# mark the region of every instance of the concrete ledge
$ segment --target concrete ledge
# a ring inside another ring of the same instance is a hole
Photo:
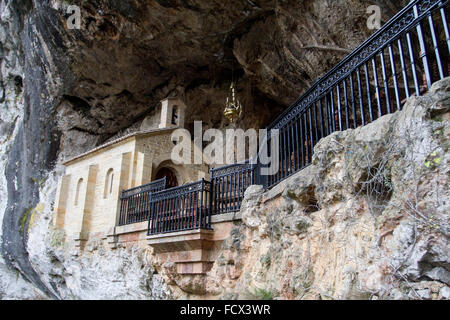
[[[230,231],[234,225],[233,221],[241,218],[239,213],[228,213],[212,217],[214,230],[199,229],[182,231],[151,235],[147,235],[147,244],[153,248],[153,253],[157,255],[161,262],[175,262],[177,273],[185,275],[194,275],[206,274],[211,268],[217,257],[218,251],[222,242],[230,236]]]
[[[176,267],[177,269],[177,273],[180,274],[194,275],[197,274],[205,274],[209,271],[210,271],[213,265],[213,262],[190,262],[188,263],[177,263]]]
[[[202,262],[214,262],[216,257],[212,255],[210,250],[204,249],[193,249],[195,250],[183,251],[179,251],[160,253],[159,256],[162,262],[169,261],[179,263]]]
[[[147,236],[147,244],[153,247],[156,252],[161,253],[165,252],[182,251],[188,251],[198,249],[208,249],[213,247],[214,243],[214,230],[205,230],[201,229],[199,230],[194,230],[175,232],[170,233],[153,235]]]
[[[147,231],[148,227],[148,221],[141,222],[120,226],[116,226],[113,233],[111,231],[107,233],[107,236],[138,232]],[[217,215],[213,215],[211,218],[211,222],[212,224],[231,221],[240,220],[243,218],[240,212],[232,212],[230,213],[221,214]],[[155,237],[155,238],[170,237],[181,232],[172,232],[174,233],[161,234],[148,237],[150,238]],[[184,234],[189,234],[198,232],[198,230],[190,230],[188,231],[180,231],[186,233]],[[212,232],[212,230],[202,230],[205,231]]]
[[[186,275],[195,275],[206,274],[211,268],[215,260],[215,256],[211,250],[214,246],[213,235],[213,230],[190,230],[192,231],[179,232],[162,235],[149,236],[147,241],[149,245],[153,247],[154,251],[162,261],[170,261],[176,263],[176,273]]]
[[[193,230],[177,231],[168,233],[164,233],[152,235],[148,235],[147,238],[148,240],[175,237],[183,236],[196,235],[200,235],[213,234],[214,230],[199,229],[195,229]]]
[[[233,221],[242,219],[242,216],[240,212],[233,212],[229,213],[221,214],[217,215],[213,215],[211,218],[211,223],[213,224],[223,222]]]
[[[141,222],[120,226],[116,226],[115,229],[115,235],[118,235],[123,234],[136,232],[147,231],[148,225],[148,221],[145,221]]]
[[[296,180],[299,176],[308,175],[308,170],[310,170],[311,166],[308,166],[294,174],[288,178],[280,182],[265,192],[264,192],[262,201],[264,203],[273,199],[279,196],[285,191],[286,187]]]
[[[288,181],[294,177],[296,176],[294,174],[293,176],[289,178],[286,180],[282,181],[267,191],[263,194],[263,200],[262,198],[263,203],[267,202],[281,195],[284,191],[288,183]]]

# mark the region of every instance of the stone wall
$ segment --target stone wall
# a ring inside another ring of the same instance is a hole
[[[118,222],[120,211],[120,195],[122,190],[139,186],[154,180],[155,175],[160,168],[165,167],[172,168],[176,173],[179,185],[196,181],[208,175],[208,167],[204,165],[176,165],[171,160],[171,153],[174,145],[171,140],[172,129],[156,130],[124,138],[93,150],[66,162],[65,174],[60,180],[56,198],[57,204],[55,208],[54,224],[66,233],[66,241],[71,242],[75,241],[77,247],[83,247],[84,243],[91,238],[100,239],[105,239]]]
[[[171,153],[174,146],[169,133],[169,135],[138,136],[136,147],[138,151],[146,155],[150,159],[152,169],[150,177],[154,179],[158,170],[163,167],[168,167],[173,169],[177,177],[178,185],[181,185],[200,180],[201,178],[209,175],[209,166],[192,164],[188,165],[174,163],[171,159]],[[196,147],[193,143],[190,151],[194,154],[194,149]]]
[[[133,184],[132,177],[134,176],[132,171],[137,164],[131,162],[135,154],[135,142],[133,138],[120,142],[116,145],[107,147],[70,162],[66,164],[65,178],[70,181],[63,192],[59,191],[57,199],[60,203],[63,198],[66,204],[64,213],[59,206],[55,208],[59,215],[64,214],[63,229],[67,236],[67,242],[76,239],[87,240],[90,234],[101,234],[105,233],[116,225],[120,194],[121,190],[130,188]],[[112,192],[105,192],[107,181],[107,173],[112,169],[113,176]],[[56,215],[56,221],[63,221],[60,217]],[[60,184],[62,188],[63,177]],[[80,178],[82,182],[79,188]]]

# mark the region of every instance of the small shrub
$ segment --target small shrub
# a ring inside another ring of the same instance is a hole
[[[255,297],[260,300],[273,300],[273,298],[274,294],[271,292],[267,290],[263,289],[257,289],[259,288],[255,289],[254,294]]]

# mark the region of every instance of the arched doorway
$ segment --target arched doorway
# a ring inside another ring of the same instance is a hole
[[[164,168],[159,169],[156,174],[155,179],[156,180],[166,177],[166,188],[170,188],[178,186],[178,181],[176,176],[173,170],[169,168],[166,167],[162,167]]]

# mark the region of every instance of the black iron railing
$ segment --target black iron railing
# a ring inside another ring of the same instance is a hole
[[[336,131],[365,125],[386,114],[400,110],[406,99],[413,95],[421,95],[429,89],[432,83],[449,75],[449,62],[450,40],[446,14],[448,7],[448,1],[430,0],[418,0],[413,1],[329,72],[321,78],[304,94],[272,123],[267,129],[279,129],[280,147],[279,151],[280,171],[266,178],[266,187],[273,186],[311,163],[314,145],[322,138]],[[270,149],[270,135],[267,142]]]
[[[197,229],[211,229],[211,183],[203,179],[200,181],[177,187],[164,190],[159,192],[153,193],[149,202],[150,210],[148,230],[148,235],[170,232]]]
[[[234,164],[210,170],[210,176],[213,188],[212,191],[212,214],[220,214],[230,212],[235,212],[240,210],[240,206],[246,189],[251,185],[255,184],[255,164],[251,164],[249,160],[244,163],[238,164]]]
[[[150,210],[150,206],[149,202],[152,193],[157,191],[164,190],[166,186],[166,178],[164,178],[157,180],[141,186],[126,190],[123,190],[121,194],[121,200],[119,220],[119,225],[122,225],[146,221],[148,218]]]
[[[145,197],[136,197],[122,220],[123,202],[121,209],[121,221],[127,223],[149,217],[149,234],[211,227],[211,215],[239,211],[245,190],[252,184],[261,184],[267,189],[304,168],[311,163],[315,145],[318,141],[334,132],[365,125],[374,121],[384,115],[400,110],[407,98],[413,95],[421,95],[429,89],[432,83],[449,75],[450,36],[447,20],[448,1],[430,0],[415,0],[408,5],[335,67],[321,78],[268,127],[268,138],[265,142],[269,154],[278,155],[280,167],[276,174],[264,177],[259,170],[263,167],[259,161],[256,165],[248,161],[242,164],[235,164],[211,170],[211,183],[204,180],[179,187],[152,193]],[[277,150],[270,150],[271,142],[270,129],[279,129],[279,142]],[[140,192],[135,188],[130,197]],[[125,192],[122,199],[128,199]]]

